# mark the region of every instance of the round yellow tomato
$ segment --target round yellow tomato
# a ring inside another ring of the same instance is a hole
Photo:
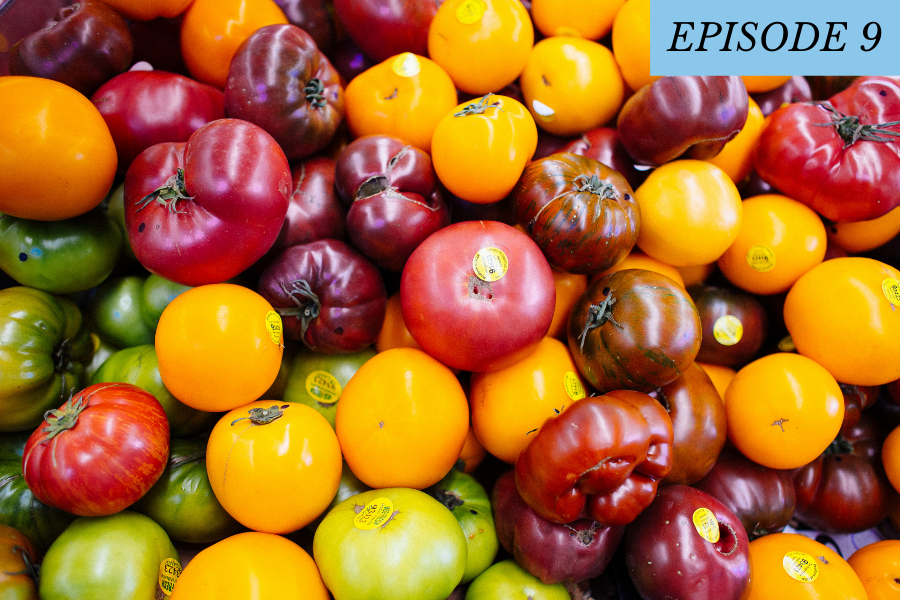
[[[619,65],[624,79],[631,90],[635,91],[659,78],[650,74],[650,0],[628,0],[619,9],[614,19],[611,38],[613,51],[616,61]]]
[[[800,534],[783,532],[769,534],[755,539],[749,543],[750,569],[750,580],[741,600],[771,600],[777,598],[796,600],[867,600],[867,594],[859,578],[846,560],[826,545]]]
[[[605,124],[616,115],[624,100],[625,84],[611,51],[599,43],[578,37],[564,36],[547,37],[535,44],[519,80],[525,103],[540,128],[550,133],[565,137],[577,135]]]
[[[181,47],[183,60],[191,75],[197,80],[224,89],[232,57],[241,43],[260,27],[273,24],[287,24],[288,20],[280,7],[272,0],[194,0],[184,13],[181,28]]]
[[[895,208],[881,217],[866,221],[832,223],[827,226],[826,230],[828,241],[834,244],[849,253],[861,253],[881,246],[900,234],[900,208]]]
[[[735,285],[754,294],[769,295],[787,291],[801,275],[823,260],[827,243],[825,227],[819,216],[807,206],[786,196],[778,194],[764,194],[744,199],[742,224],[736,239],[717,261],[719,268],[725,277]]]
[[[124,18],[136,20],[145,21],[161,18],[172,19],[182,14],[190,4],[192,0],[101,0],[106,4],[114,9]]]
[[[399,292],[395,292],[387,299],[385,318],[381,329],[374,343],[375,348],[378,353],[389,349],[401,347],[421,349],[419,345],[412,336],[405,324],[402,315]]]
[[[576,36],[592,40],[600,39],[610,32],[615,16],[626,0],[531,0],[531,16],[535,26],[545,36],[565,35]]]
[[[281,335],[281,318],[264,298],[254,291],[239,285],[224,283],[199,286],[188,290],[178,296],[162,311],[155,337],[160,376],[165,386],[178,400],[196,409],[214,412],[230,410],[258,399],[274,382],[280,369],[283,350]]]
[[[866,591],[869,600],[890,600],[900,597],[900,540],[892,539],[886,539],[869,544],[858,549],[846,560],[857,575]]]
[[[632,251],[618,264],[604,272],[591,276],[591,282],[618,271],[635,268],[653,271],[664,275],[672,279],[684,288],[685,286],[684,279],[678,269],[670,265],[639,251]]]
[[[748,98],[749,103],[748,116],[744,125],[736,136],[727,142],[720,152],[715,156],[706,160],[724,170],[736,185],[748,176],[753,167],[753,155],[757,140],[761,134],[765,118],[759,106],[752,98]]]
[[[251,598],[287,600],[327,600],[331,597],[322,580],[315,561],[301,546],[279,535],[256,532],[244,532],[230,537],[204,548],[187,563],[175,584],[170,600],[247,600]],[[281,510],[283,506],[268,504],[264,510],[275,511]]]
[[[446,0],[439,7],[430,24],[427,41],[428,55],[448,73],[459,90],[474,95],[482,95],[500,90],[517,79],[524,68],[534,42],[534,28],[528,12],[519,0]]]
[[[723,170],[709,162],[690,159],[678,159],[662,165],[653,171],[634,193],[640,206],[642,223],[637,245],[643,252],[665,263],[676,267],[702,265],[716,261],[730,246],[740,232],[742,217],[742,201],[736,186]]]
[[[895,427],[886,438],[883,444],[881,455],[884,468],[890,482],[895,489],[900,493],[900,427]]]
[[[781,86],[791,79],[790,75],[785,76],[740,76],[749,93],[759,93],[773,90]]]
[[[724,398],[727,421],[728,438],[743,455],[762,465],[776,469],[791,469],[805,465],[821,454],[836,437],[842,424],[844,412],[843,394],[837,382],[827,370],[810,358],[792,353],[777,353],[765,356],[746,365],[738,371],[727,387]]]
[[[556,293],[556,297],[553,317],[546,336],[566,340],[568,321],[572,308],[577,300],[587,288],[589,279],[587,275],[566,273],[553,269],[553,276]]]
[[[900,361],[895,359],[900,353],[900,270],[879,261],[862,257],[843,257],[821,262],[798,279],[787,294],[784,305],[784,322],[798,352],[820,363],[841,383],[871,386],[885,384],[900,378]]]
[[[735,370],[726,366],[706,363],[696,362],[707,374],[724,402],[725,393],[729,384],[736,374]]]
[[[704,282],[711,277],[713,273],[717,270],[717,264],[714,262],[703,265],[696,265],[692,266],[676,267],[684,282],[685,287]]]
[[[346,87],[344,96],[346,121],[353,137],[377,134],[397,137],[426,152],[430,152],[433,132],[440,119],[457,104],[457,93],[452,80],[445,70],[431,59],[406,52],[371,67],[353,78]]]
[[[462,386],[450,369],[421,350],[409,348],[394,348],[379,353],[362,365],[344,388],[336,413],[335,428],[347,465],[361,481],[372,488],[403,487],[422,489],[438,482],[454,465],[462,451],[469,428],[469,407]]]
[[[457,462],[456,468],[460,469],[464,472],[470,474],[483,462],[487,455],[487,451],[478,440],[473,428],[470,425],[465,442]]]
[[[115,145],[107,125],[97,109],[85,96],[67,85],[45,78],[17,76],[0,77],[0,112],[3,124],[0,128],[0,212],[22,218],[45,221],[63,220],[86,213],[100,204],[112,186],[118,162]]]
[[[511,192],[537,147],[537,128],[531,114],[520,102],[506,96],[489,94],[477,100],[460,104],[446,114],[436,126],[432,140],[432,158],[435,171],[438,177],[451,193],[468,202],[486,204],[500,201]]]
[[[514,463],[517,457],[547,419],[563,411],[565,407],[586,396],[586,388],[566,344],[554,338],[545,337],[531,354],[513,365],[497,371],[473,374],[471,382],[470,405],[473,429],[477,438],[489,453],[508,463]]]
[[[259,532],[285,534],[306,526],[322,514],[337,493],[341,478],[342,462],[341,450],[335,433],[326,418],[313,408],[304,404],[279,402],[275,400],[259,400],[227,412],[215,425],[208,439],[206,461],[210,484],[216,497],[224,509],[242,525]]]

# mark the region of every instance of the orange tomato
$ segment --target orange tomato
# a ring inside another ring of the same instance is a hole
[[[858,549],[846,560],[859,578],[866,591],[869,600],[890,600],[900,597],[900,540],[892,539],[885,539],[869,544]]]
[[[182,14],[187,8],[192,0],[102,0],[103,3],[114,9],[124,18],[143,21],[147,21],[159,18],[174,18]]]
[[[196,409],[214,412],[230,410],[258,399],[274,382],[280,369],[283,352],[281,337],[281,318],[264,298],[254,291],[242,286],[223,283],[205,285],[189,289],[172,300],[163,311],[155,335],[155,340],[160,376],[165,386],[178,400]]]
[[[537,128],[531,115],[521,103],[507,96],[490,94],[478,100],[460,104],[447,113],[436,126],[432,140],[432,160],[437,176],[450,192],[466,201],[479,204],[493,203],[503,199],[511,192],[537,147]]]
[[[744,125],[736,136],[727,142],[718,154],[707,161],[723,169],[736,185],[749,175],[753,167],[753,153],[766,119],[759,106],[752,98],[748,98],[749,102],[748,116]]]
[[[591,282],[604,276],[621,270],[637,268],[653,271],[664,275],[672,279],[685,288],[684,279],[678,269],[670,265],[639,251],[632,251],[625,259],[613,267],[602,273],[591,276]]]
[[[827,243],[825,228],[819,216],[807,206],[786,196],[778,194],[763,194],[745,199],[743,205],[743,221],[736,239],[717,261],[718,267],[726,278],[738,287],[755,294],[770,295],[787,291],[802,274],[823,261]]]
[[[89,99],[71,87],[53,80],[38,77],[0,76],[0,112],[3,122],[0,132],[0,212],[22,218],[46,221],[62,220],[83,214],[99,205],[112,186],[117,166],[117,155],[113,139],[103,118]]]
[[[900,270],[879,261],[862,257],[843,257],[822,262],[800,277],[787,294],[784,305],[784,322],[798,352],[819,362],[840,382],[855,385],[882,385],[900,378],[900,362],[896,359],[900,351]]]
[[[555,307],[552,320],[546,336],[565,340],[567,335],[567,328],[569,316],[576,301],[587,289],[589,280],[588,275],[567,273],[552,270],[556,293]]]
[[[654,170],[634,193],[641,209],[641,228],[637,244],[642,251],[656,259],[676,267],[708,264],[717,260],[729,247],[736,238],[741,227],[742,207],[740,195],[734,183],[722,169],[705,161],[689,159],[678,159],[662,165]]]
[[[276,598],[280,600],[328,600],[330,596],[319,574],[318,568],[312,557],[299,545],[280,535],[256,532],[244,532],[224,539],[201,550],[187,563],[175,584],[170,600],[247,600],[251,598]],[[266,510],[279,511],[283,506],[270,506]]]
[[[352,79],[347,86],[344,93],[346,122],[353,137],[377,134],[397,137],[422,150],[430,153],[433,132],[439,120],[457,104],[457,93],[452,80],[445,70],[431,59],[406,52],[373,66]]]
[[[826,545],[800,534],[780,532],[769,534],[755,539],[749,543],[750,569],[750,580],[747,588],[742,596],[742,600],[771,600],[777,598],[796,600],[867,600],[866,592],[859,578],[846,560]]]
[[[438,482],[454,466],[463,448],[469,427],[469,412],[466,396],[459,382],[450,369],[419,349],[395,348],[377,354],[363,365],[345,386],[337,410],[335,428],[347,465],[362,482],[374,488],[403,487],[422,489]]]
[[[472,424],[476,436],[488,452],[503,461],[512,464],[547,419],[563,411],[565,407],[586,396],[586,386],[565,343],[546,336],[531,354],[513,365],[494,372],[473,374],[471,382],[470,405]]]
[[[619,9],[614,19],[611,38],[613,53],[622,73],[624,79],[631,90],[635,91],[659,78],[650,74],[650,0],[628,0]]]
[[[724,403],[726,389],[736,374],[735,370],[727,366],[697,362],[697,363],[707,374],[710,378]]]
[[[191,75],[201,82],[224,88],[232,58],[241,43],[260,27],[273,24],[287,24],[288,20],[280,7],[272,0],[193,0],[184,14],[181,27],[181,46],[183,60]]]
[[[849,253],[859,253],[868,251],[883,245],[900,234],[900,208],[896,208],[877,218],[867,221],[832,223],[827,226],[826,230],[828,241]]]
[[[463,472],[470,474],[482,463],[487,454],[486,450],[478,440],[471,425],[470,425],[465,442],[457,462],[457,468],[461,468]]]
[[[576,36],[592,40],[600,39],[610,32],[615,16],[626,0],[531,0],[531,17],[536,28],[545,36],[565,35]]]
[[[835,438],[841,427],[844,411],[843,395],[838,384],[828,371],[812,359],[793,353],[777,353],[762,357],[741,368],[727,387],[724,398],[727,421],[728,438],[743,455],[762,465],[777,469],[791,469],[805,465],[821,454]]]
[[[773,90],[781,86],[791,79],[790,75],[785,76],[740,76],[749,93],[759,93]]]
[[[900,427],[896,427],[886,438],[883,444],[881,455],[886,474],[893,487],[900,493]]]
[[[685,287],[704,282],[715,272],[718,265],[714,262],[710,264],[680,267],[676,267],[684,282]]]
[[[395,292],[387,299],[385,318],[381,329],[374,343],[376,351],[381,352],[393,348],[409,348],[422,349],[412,336],[405,324],[402,315],[399,292]]]
[[[534,42],[534,28],[528,12],[519,0],[446,0],[439,7],[430,24],[427,41],[428,55],[448,73],[459,90],[474,95],[482,95],[500,90],[517,79],[524,68]]]
[[[545,131],[559,136],[568,137],[577,135],[605,124],[616,115],[624,100],[625,84],[611,51],[599,43],[578,37],[564,36],[555,36],[543,39],[535,44],[519,80],[525,103],[539,127]]]

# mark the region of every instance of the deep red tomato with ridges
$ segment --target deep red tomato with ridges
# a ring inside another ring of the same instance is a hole
[[[155,397],[137,386],[125,383],[100,383],[88,387],[73,396],[60,408],[47,413],[43,422],[26,442],[22,462],[25,481],[36,497],[46,504],[80,516],[107,516],[123,510],[143,496],[159,478],[165,468],[169,450],[169,426],[164,410]]]

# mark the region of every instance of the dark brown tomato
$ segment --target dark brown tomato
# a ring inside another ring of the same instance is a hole
[[[766,310],[763,304],[753,295],[733,287],[718,286],[701,283],[687,287],[687,290],[699,312],[703,330],[701,344],[697,361],[731,367],[745,364],[756,358],[767,336],[769,324]]]
[[[671,279],[659,273],[643,269],[629,269],[615,272],[596,280],[576,302],[570,315],[568,330],[568,344],[576,364],[583,377],[601,394],[612,390],[627,389],[649,392],[669,383],[681,375],[695,359],[701,342],[701,325],[697,309],[684,288]]]
[[[625,258],[635,245],[640,227],[640,210],[631,188],[624,176],[597,160],[570,153],[557,153],[528,164],[511,195],[515,205],[518,222],[543,251],[552,267],[562,271],[581,274],[593,274],[607,270]]]

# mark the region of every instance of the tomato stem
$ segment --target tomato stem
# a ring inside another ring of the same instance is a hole
[[[257,407],[248,410],[248,416],[239,418],[231,422],[231,427],[243,420],[250,420],[253,425],[264,425],[273,422],[283,416],[284,410],[290,406],[286,404],[281,406],[275,405],[268,408]]]
[[[618,195],[614,186],[608,182],[600,179],[598,175],[594,174],[589,176],[584,173],[574,178],[574,182],[577,186],[576,190],[580,192],[588,192],[598,196],[602,199],[618,199]]]
[[[313,108],[322,108],[327,104],[323,94],[325,90],[324,86],[321,80],[313,77],[303,89],[307,102],[309,102]]]
[[[488,93],[476,102],[467,105],[453,115],[455,117],[459,117],[485,113],[486,109],[492,107],[501,110],[501,101],[489,102],[489,98],[494,94]]]
[[[59,434],[74,427],[77,423],[79,415],[85,410],[84,397],[79,397],[77,401],[73,402],[74,397],[70,396],[64,405],[60,408],[47,411],[44,415],[44,419],[49,424],[41,430],[48,435],[40,442],[43,443],[53,438]]]
[[[839,433],[836,437],[823,452],[824,455],[832,455],[849,454],[853,452],[853,446],[851,442],[845,438]]]
[[[580,344],[579,349],[583,351],[584,342],[588,333],[592,330],[603,325],[608,321],[612,322],[617,328],[622,329],[622,326],[615,319],[612,314],[612,308],[616,301],[609,288],[605,288],[604,292],[606,295],[604,299],[600,304],[594,305],[590,305],[585,321],[584,327],[579,337]]]
[[[321,309],[321,302],[306,280],[295,280],[290,282],[292,287],[290,291],[279,281],[279,285],[283,291],[297,306],[276,308],[276,312],[283,317],[297,317],[301,322],[301,339],[306,346],[312,349],[306,340],[306,332],[311,322],[319,316]]]
[[[815,103],[831,114],[831,123],[817,123],[813,126],[831,126],[835,128],[838,134],[844,141],[844,148],[847,148],[859,140],[881,142],[887,142],[898,141],[894,138],[900,137],[900,132],[887,130],[886,128],[900,125],[900,121],[893,121],[879,124],[861,125],[859,117],[852,115],[845,115],[839,112],[829,102]]]
[[[192,200],[193,196],[188,196],[185,183],[184,170],[178,167],[175,174],[169,177],[163,186],[155,190],[146,196],[136,202],[137,207],[136,212],[141,210],[154,201],[163,205],[171,213],[182,213],[186,211],[176,209],[178,200]]]

